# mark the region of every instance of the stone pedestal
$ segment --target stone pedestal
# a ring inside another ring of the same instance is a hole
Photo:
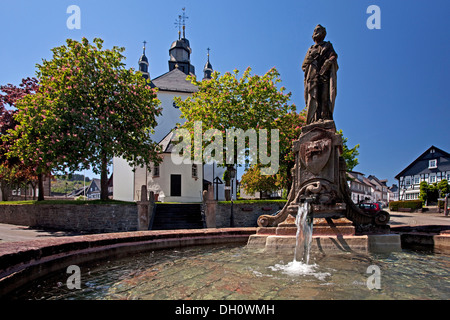
[[[385,226],[389,220],[388,212],[381,211],[375,215],[366,213],[353,203],[347,181],[345,160],[341,156],[343,147],[342,138],[336,131],[334,120],[321,120],[303,127],[299,139],[293,142],[293,148],[295,156],[295,163],[292,172],[292,184],[286,206],[275,216],[265,215],[258,217],[258,227],[277,227],[284,223],[290,216],[295,217],[304,202],[310,202],[313,218],[332,219],[337,220],[345,218],[351,221],[356,228],[368,230],[374,229],[380,226]],[[325,230],[319,226],[319,230]]]
[[[137,201],[138,215],[138,231],[145,231],[149,230],[150,221],[151,219],[151,215],[153,211],[154,203],[154,195],[152,191],[150,194],[150,200],[147,199],[147,187],[144,185],[142,185],[141,190],[141,201]]]
[[[350,220],[342,218],[315,218],[313,221],[313,239],[311,245],[311,251],[318,251],[323,253],[352,252],[367,252],[369,247],[368,235],[358,236],[355,235],[355,228]],[[288,254],[293,254],[295,249],[297,228],[295,224],[295,218],[289,214],[287,219],[276,227],[260,227],[255,235],[250,236],[248,243],[248,248],[263,249],[268,252],[282,252]]]
[[[214,189],[213,185],[209,185],[207,190],[203,191],[203,208],[205,215],[205,220],[207,229],[208,228],[216,228],[217,226],[216,220],[217,202],[214,198]]]
[[[355,228],[352,222],[346,218],[315,218],[313,221],[313,234],[311,246],[311,251],[323,253],[356,252],[360,253],[373,252],[384,252],[401,251],[401,243],[400,236],[396,234],[383,234],[355,235]],[[282,252],[288,254],[293,254],[295,250],[297,229],[294,217],[290,216],[277,227],[260,227],[255,235],[250,235],[248,243],[248,248],[261,249],[271,253]]]

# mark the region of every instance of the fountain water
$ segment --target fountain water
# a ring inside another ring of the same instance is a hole
[[[305,203],[298,208],[298,213],[296,218],[295,223],[297,227],[296,240],[296,245],[294,253],[294,261],[299,261],[308,264],[313,231],[313,220],[310,214],[310,206],[308,202],[303,202]],[[300,257],[300,260],[297,259]]]
[[[298,207],[298,212],[295,221],[295,225],[297,226],[296,241],[294,252],[294,259],[285,265],[281,264],[276,264],[272,267],[269,268],[274,271],[281,271],[287,274],[294,275],[313,276],[322,281],[328,276],[330,276],[330,273],[317,272],[316,270],[318,266],[317,264],[310,264],[310,253],[313,231],[313,219],[310,202],[306,201]]]

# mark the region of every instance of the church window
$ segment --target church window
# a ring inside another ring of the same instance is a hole
[[[159,177],[160,175],[160,167],[159,165],[155,165],[153,169],[153,177]]]
[[[198,169],[197,164],[192,164],[192,177],[194,178],[198,178]]]

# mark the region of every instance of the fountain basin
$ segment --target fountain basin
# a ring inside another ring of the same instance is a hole
[[[159,308],[171,318],[175,312],[175,306],[180,306],[188,300],[216,300],[225,305],[225,300],[294,300],[317,299],[321,300],[376,299],[414,300],[425,299],[448,299],[450,293],[447,285],[449,278],[448,264],[450,260],[449,254],[438,254],[427,251],[405,251],[379,254],[350,252],[326,255],[316,252],[312,252],[309,266],[299,262],[292,262],[292,254],[269,254],[240,245],[214,245],[189,247],[178,249],[158,250],[140,253],[124,258],[110,257],[106,260],[91,263],[79,264],[81,271],[81,289],[71,289],[67,287],[66,282],[68,275],[64,269],[32,282],[3,298],[15,300],[31,299],[46,300],[76,299],[89,300],[121,300],[125,299],[154,300],[160,305],[160,300],[182,300],[169,307],[163,305]],[[370,288],[371,279],[370,266],[378,266],[381,279],[379,288]],[[292,307],[298,307],[297,301]],[[276,308],[277,317],[280,309]]]
[[[126,232],[64,237],[58,237],[22,242],[0,243],[0,297],[14,289],[34,280],[56,271],[63,269],[72,264],[79,264],[112,257],[119,258],[135,254],[140,252],[194,246],[229,244],[245,244],[251,234],[256,233],[256,228],[224,228],[220,229],[199,229]]]

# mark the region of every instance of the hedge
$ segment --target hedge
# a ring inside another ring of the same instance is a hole
[[[422,208],[422,201],[420,200],[410,200],[406,201],[391,201],[389,204],[389,210],[393,211],[397,211],[401,208],[409,208],[413,210]]]

